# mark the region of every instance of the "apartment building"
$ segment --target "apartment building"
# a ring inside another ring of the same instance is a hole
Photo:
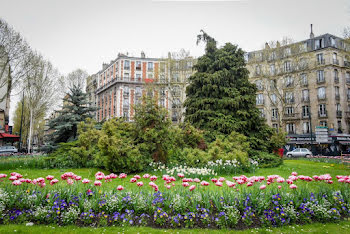
[[[258,91],[256,95],[256,104],[269,125],[277,129],[282,128],[288,133],[290,143],[303,144],[316,142],[315,129],[321,127],[327,129],[329,135],[328,142],[320,143],[334,143],[333,137],[338,137],[345,141],[338,140],[345,145],[350,143],[350,64],[349,60],[350,50],[350,44],[346,40],[330,34],[326,34],[315,37],[311,29],[310,38],[299,42],[283,45],[279,43],[272,47],[266,43],[264,49],[247,53],[247,67],[250,72],[250,81],[256,84]]]
[[[103,64],[102,70],[96,74],[97,89],[96,90],[96,105],[99,109],[96,114],[96,119],[99,121],[106,120],[115,117],[124,117],[127,121],[132,121],[135,114],[134,112],[133,105],[138,104],[144,94],[152,95],[158,99],[158,104],[168,109],[174,122],[181,122],[183,110],[182,104],[185,99],[185,88],[187,83],[187,79],[192,73],[193,58],[189,57],[178,59],[173,59],[169,53],[168,58],[147,58],[143,52],[140,57],[133,57],[123,54],[118,54],[117,58],[108,64]]]
[[[88,96],[89,107],[96,107],[97,105],[97,97],[96,93],[97,87],[97,74],[93,74],[93,75],[87,77],[86,84],[86,92]],[[94,113],[93,114],[95,119],[97,119],[97,112],[96,112]]]

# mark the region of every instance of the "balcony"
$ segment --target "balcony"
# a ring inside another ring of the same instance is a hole
[[[339,60],[338,59],[334,59],[332,60],[334,65],[339,65]]]
[[[283,120],[296,120],[300,119],[300,114],[298,113],[285,113],[283,116]]]
[[[338,118],[342,118],[342,111],[336,111],[336,117]]]
[[[130,70],[130,66],[124,66],[124,70]]]
[[[287,83],[285,84],[285,88],[293,88],[294,87],[294,83],[292,81],[291,83]]]
[[[350,111],[346,111],[348,112],[345,112],[345,117],[348,119],[350,119]]]
[[[271,121],[274,122],[278,121],[278,120],[277,116],[271,116]]]
[[[318,59],[316,63],[316,65],[324,65],[325,64],[325,60],[323,59]]]
[[[141,71],[141,64],[140,66],[136,66],[135,68],[137,71]]]
[[[307,81],[305,82],[301,82],[300,86],[301,85],[303,87],[308,87],[308,82]]]
[[[334,77],[334,83],[338,84],[339,82],[339,77]]]
[[[317,78],[317,82],[316,80],[317,84],[324,84],[325,82],[325,78]]]
[[[327,118],[327,111],[321,111],[323,112],[318,111],[318,117],[321,118]]]
[[[302,102],[307,103],[311,102],[310,101],[310,98],[308,97],[302,97]]]
[[[286,98],[284,99],[286,104],[291,104],[295,103],[295,102],[294,98]]]
[[[326,96],[318,96],[318,101],[326,101]]]
[[[256,103],[256,105],[264,105],[264,100],[257,100]]]
[[[310,117],[309,113],[301,113],[301,118],[304,119],[309,119]]]

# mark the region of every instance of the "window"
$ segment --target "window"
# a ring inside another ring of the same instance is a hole
[[[294,107],[286,107],[285,110],[285,115],[289,116],[294,114]]]
[[[277,132],[278,130],[278,124],[272,124],[272,126]]]
[[[160,94],[161,96],[165,96],[165,88],[161,88],[160,90]]]
[[[174,72],[172,75],[172,81],[175,82],[179,82],[179,73],[178,72]]]
[[[272,51],[269,57],[270,60],[275,60],[276,58],[276,52],[274,51]]]
[[[320,126],[327,127],[327,121],[320,121]]]
[[[315,49],[325,48],[324,47],[324,41],[322,37],[321,39],[319,39],[315,40]]]
[[[336,69],[335,68],[333,72],[334,80],[336,83],[339,82],[338,70]]]
[[[284,52],[284,56],[288,56],[291,55],[291,48],[287,47],[289,48],[285,48]]]
[[[336,111],[341,111],[341,105],[342,104],[338,103],[336,105]]]
[[[299,69],[302,70],[307,68],[308,66],[308,64],[307,59],[303,58],[301,58],[299,62]]]
[[[129,111],[128,110],[124,110],[123,113],[123,118],[127,119],[125,120],[128,121],[129,121]]]
[[[129,108],[129,99],[128,98],[124,98],[123,103],[123,107],[125,108]]]
[[[338,127],[338,133],[342,133],[342,125],[341,127],[342,123],[341,125],[341,120],[339,120],[337,121]]]
[[[257,94],[256,99],[256,104],[259,105],[264,104],[264,98],[263,94]]]
[[[270,80],[270,88],[271,90],[275,90],[277,86],[277,82],[274,78],[273,80]]]
[[[350,83],[350,72],[347,72],[345,73],[346,83]]]
[[[186,64],[186,69],[191,69],[193,65],[192,66],[192,61],[187,61]]]
[[[332,48],[333,47],[337,46],[336,45],[336,43],[335,38],[331,37],[330,38]]]
[[[304,73],[303,72],[300,76],[300,82],[302,86],[304,86],[308,85],[308,82],[307,75]]]
[[[307,42],[305,42],[301,44],[300,49],[301,52],[306,52],[307,50]]]
[[[333,53],[333,64],[339,65],[339,60],[337,58],[337,53]]]
[[[129,74],[129,73],[124,73],[124,80],[129,81],[129,77],[130,79]]]
[[[291,62],[289,61],[285,61],[284,64],[284,71],[286,72],[290,72],[292,70],[291,67]]]
[[[324,62],[323,53],[320,53],[316,55],[318,65],[319,64],[324,64]]]
[[[325,82],[324,71],[322,70],[318,70],[317,73],[317,83],[320,83]]]
[[[309,106],[302,106],[302,116],[305,117],[309,117]]]
[[[286,130],[288,134],[295,134],[295,124],[293,123],[287,123],[286,126]]]
[[[136,89],[136,95],[139,96],[140,96],[142,91],[141,92],[141,87],[137,86]]]
[[[262,90],[263,90],[262,80],[261,82],[261,80],[257,80],[256,83],[256,85],[257,89],[261,91]]]
[[[292,87],[294,83],[294,81],[293,77],[289,76],[285,77],[285,87]]]
[[[142,78],[141,80],[141,74],[136,74],[136,80],[137,82],[141,82]]]
[[[275,95],[274,93],[270,95],[271,102],[274,104],[278,103],[277,102],[277,98],[276,93]]]
[[[321,100],[326,98],[326,88],[325,87],[321,87],[319,88],[318,89],[318,99]]]
[[[338,86],[333,87],[335,88],[335,97],[338,101],[340,99],[340,95],[339,90],[340,90]]]
[[[309,133],[310,133],[310,122],[303,122],[303,132],[304,134]]]
[[[257,65],[255,69],[255,73],[256,75],[260,75],[261,71],[261,66],[259,65]]]
[[[136,70],[139,70],[140,72],[141,68],[141,61],[136,61]]]
[[[130,70],[130,61],[128,60],[124,60],[124,70]]]
[[[128,86],[124,86],[124,95],[129,95],[129,87]]]
[[[263,108],[259,108],[260,114],[260,115],[263,119],[265,117],[264,110]]]
[[[270,64],[270,73],[271,75],[275,75],[275,64]]]
[[[303,91],[302,89],[302,101],[307,102],[309,101],[309,90],[308,89],[304,89]]]
[[[277,119],[278,117],[278,111],[275,107],[274,109],[272,109],[271,113],[272,115],[272,119]]]
[[[319,116],[322,117],[326,116],[326,104],[320,104],[319,107]]]
[[[148,71],[153,71],[153,62],[148,62]]]
[[[166,99],[162,98],[160,100],[160,106],[165,107],[165,100]]]
[[[350,88],[348,88],[347,91],[347,100],[350,100]]]
[[[285,95],[285,102],[289,104],[292,103],[294,103],[294,93],[292,92],[286,92]]]
[[[160,62],[160,66],[159,64],[160,68],[160,72],[163,72],[161,73],[165,72],[165,63],[164,62]]]

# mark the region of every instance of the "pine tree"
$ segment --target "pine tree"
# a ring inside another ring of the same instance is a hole
[[[244,51],[236,45],[227,42],[223,47],[217,49],[217,42],[202,30],[202,34],[198,35],[197,44],[201,41],[206,42],[205,54],[198,59],[198,63],[193,67],[198,71],[189,78],[189,85],[186,90],[186,94],[187,98],[185,102],[186,111],[185,114],[185,120],[189,122],[199,129],[206,130],[206,136],[208,140],[213,141],[218,134],[228,135],[234,131],[244,134],[254,141],[252,145],[253,148],[259,148],[259,144],[271,136],[272,130],[265,124],[264,119],[260,117],[260,113],[255,105],[256,99],[255,95],[256,91],[256,86],[248,81],[248,71],[245,66]]]
[[[87,98],[87,94],[82,91],[79,87],[73,86],[67,94],[64,99],[63,106],[62,110],[58,111],[58,116],[49,122],[49,128],[55,131],[48,137],[50,138],[49,142],[51,150],[59,143],[65,142],[72,141],[77,139],[77,127],[80,122],[84,121],[88,118],[92,118],[92,112],[97,110],[95,107],[90,107]]]

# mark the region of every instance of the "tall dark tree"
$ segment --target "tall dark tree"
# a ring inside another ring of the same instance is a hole
[[[87,94],[82,91],[78,86],[73,86],[70,91],[65,97],[63,101],[63,106],[62,110],[58,111],[58,116],[49,122],[49,128],[53,131],[49,138],[50,138],[49,142],[53,147],[60,143],[65,142],[72,141],[77,139],[77,127],[80,122],[84,121],[88,118],[92,118],[93,117],[91,113],[97,109],[93,107],[89,107],[87,99]]]
[[[250,137],[252,147],[258,149],[260,144],[270,138],[272,131],[265,123],[264,119],[260,117],[260,113],[256,106],[256,86],[248,81],[248,72],[244,58],[244,51],[236,45],[227,42],[223,47],[217,49],[217,42],[202,30],[200,35],[198,35],[197,44],[202,41],[206,43],[205,53],[202,57],[198,58],[198,63],[193,67],[198,71],[189,78],[190,83],[186,90],[187,98],[185,102],[186,111],[184,120],[188,121],[198,128],[206,131],[206,136],[209,141],[214,140],[217,134],[229,135],[233,130]]]

